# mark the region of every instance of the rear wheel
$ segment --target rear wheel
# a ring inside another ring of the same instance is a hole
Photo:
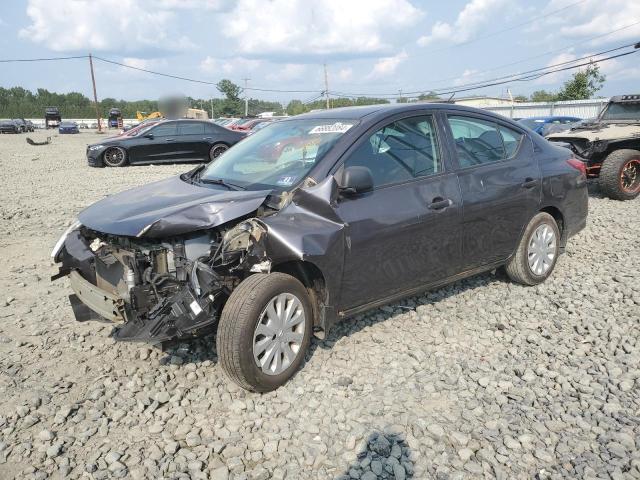
[[[559,252],[560,233],[555,219],[547,213],[541,211],[530,221],[515,253],[505,266],[508,276],[515,282],[530,286],[540,284],[550,276],[556,264]]]
[[[106,165],[110,167],[121,167],[127,165],[127,153],[123,148],[119,147],[108,147],[103,154],[103,160]]]
[[[294,277],[281,273],[254,274],[243,281],[232,293],[224,307],[219,324],[216,342],[219,362],[229,377],[246,390],[262,392],[274,390],[288,381],[301,365],[309,345],[312,331],[312,311],[308,295],[304,286]]]
[[[211,161],[215,160],[218,157],[223,153],[229,148],[226,144],[218,143],[219,144],[215,144],[210,148],[209,155]]]
[[[618,200],[630,200],[636,198],[640,193],[640,151],[628,149],[620,149],[609,154],[602,164],[599,176],[599,181],[602,192],[610,198]]]

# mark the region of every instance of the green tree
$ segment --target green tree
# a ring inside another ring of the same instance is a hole
[[[575,100],[588,99],[593,97],[595,93],[601,90],[606,79],[605,75],[600,73],[598,64],[589,64],[586,69],[574,73],[572,78],[566,82],[560,91],[557,96],[557,100]]]
[[[543,90],[539,90],[533,92],[530,97],[530,101],[535,102],[552,102],[557,100],[557,94]]]
[[[443,99],[439,96],[439,95],[432,91],[428,91],[430,92],[420,94],[418,97],[419,102],[420,101],[438,101]]]
[[[519,102],[527,102],[528,100],[527,96],[525,95],[519,94],[514,97],[514,101]]]
[[[237,85],[230,80],[226,79],[221,79],[216,85],[217,89],[223,94],[224,94],[227,100],[237,101],[242,90],[240,86]]]

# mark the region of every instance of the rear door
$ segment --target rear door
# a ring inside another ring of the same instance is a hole
[[[208,154],[208,145],[205,133],[205,123],[197,121],[183,121],[178,123],[178,136],[176,148],[179,153],[179,158],[186,161],[203,161]]]
[[[136,136],[128,150],[130,161],[150,163],[155,162],[164,162],[174,160],[176,157],[177,122],[162,122],[139,136]]]
[[[461,198],[456,174],[446,168],[445,155],[446,149],[442,148],[434,116],[427,113],[419,115],[414,112],[411,117],[406,115],[373,128],[356,143],[347,156],[342,168],[353,166],[365,166],[371,170],[374,181],[374,191],[352,197],[342,198],[337,205],[337,214],[348,224],[347,241],[340,306],[346,309],[377,301],[450,276],[458,270],[461,251],[460,230],[461,212]]]
[[[463,200],[463,217],[462,221],[464,270],[470,269],[506,259],[514,252],[522,232],[528,222],[539,209],[541,192],[541,174],[534,154],[532,141],[524,131],[505,123],[498,122],[492,117],[450,111],[446,115],[456,158],[458,176]]]

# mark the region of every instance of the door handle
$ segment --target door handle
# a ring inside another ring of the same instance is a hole
[[[212,137],[205,137],[202,139],[207,140],[212,140]]]
[[[449,199],[445,199],[441,197],[437,197],[432,200],[432,201],[428,206],[429,209],[434,210],[443,210],[447,208],[452,205],[453,202]]]
[[[172,138],[168,138],[164,140],[167,142],[172,142],[175,140]]]
[[[530,189],[536,187],[538,184],[539,183],[537,179],[530,178],[526,178],[524,182],[521,185],[521,187],[528,189]]]

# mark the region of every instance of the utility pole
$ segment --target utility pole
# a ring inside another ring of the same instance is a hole
[[[398,103],[403,103],[402,100],[402,89],[399,89],[399,94]]]
[[[244,78],[244,95],[245,107],[245,111],[244,116],[247,117],[248,115],[248,103],[247,88],[247,84],[250,79],[251,78]]]
[[[210,99],[211,111],[211,119],[215,118],[214,117],[214,111],[213,102],[213,98]]]
[[[325,90],[326,104],[326,108],[329,109],[330,107],[329,92],[328,77],[327,66],[325,62],[324,65],[324,76]]]
[[[102,131],[99,111],[98,106],[95,78],[92,59],[92,53],[89,54],[89,59],[91,75],[93,89],[94,101],[95,108],[98,127],[98,132],[101,133]]]

